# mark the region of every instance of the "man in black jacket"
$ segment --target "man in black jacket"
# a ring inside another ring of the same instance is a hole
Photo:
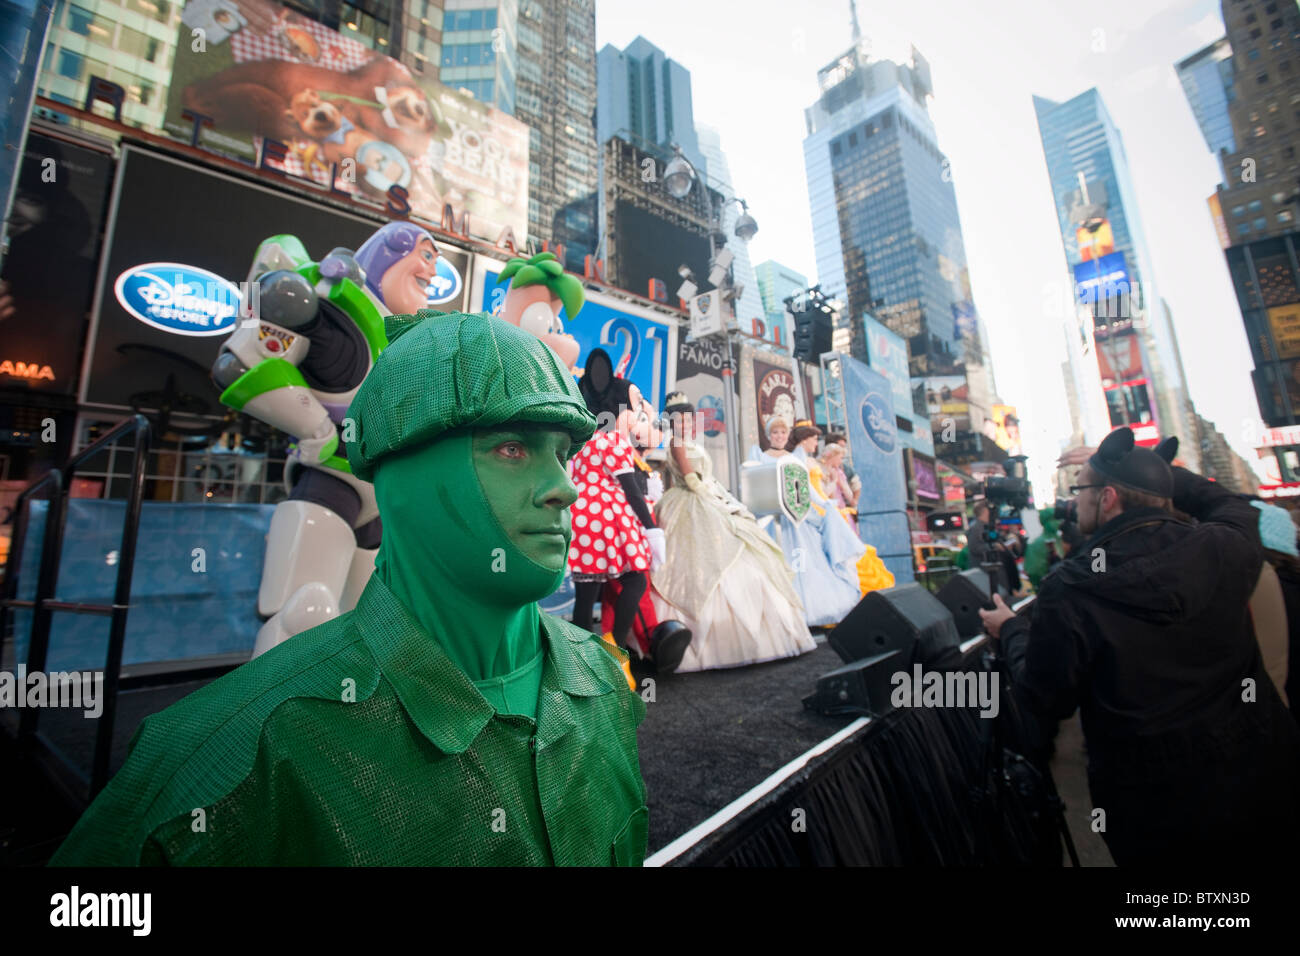
[[[982,612],[987,631],[1001,642],[1018,707],[1043,724],[1080,712],[1088,751],[1092,825],[1101,831],[1117,864],[1240,862],[1251,859],[1292,857],[1300,845],[1300,736],[1264,670],[1246,606],[1262,563],[1257,512],[1223,487],[1166,462],[1150,450],[1135,447],[1130,428],[1113,431],[1081,470],[1077,492],[1079,527],[1089,538],[1044,579],[1030,615],[1016,616],[999,598],[994,611]],[[1193,525],[1174,517],[1171,506],[1198,520]]]

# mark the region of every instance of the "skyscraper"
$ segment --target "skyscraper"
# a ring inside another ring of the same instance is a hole
[[[598,174],[598,154],[593,115],[596,108],[595,29],[595,0],[520,0],[517,23],[518,65],[515,117],[530,127],[529,237],[536,242],[555,241],[565,244],[567,268],[581,271],[583,256],[594,251],[596,232],[596,197]]]
[[[805,112],[807,131],[804,147],[819,283],[826,294],[844,300],[853,357],[867,357],[861,317],[870,313],[908,341],[911,374],[920,388],[930,379],[937,400],[931,425],[939,430],[951,418],[961,437],[950,436],[939,453],[953,461],[1006,457],[980,435],[993,403],[994,387],[986,356],[985,337],[971,293],[961,229],[948,161],[937,145],[937,135],[926,105],[932,93],[929,64],[914,48],[910,65],[871,59],[855,31],[855,45],[817,73],[821,95]],[[939,391],[944,391],[947,417],[937,407]]]
[[[1210,152],[1218,158],[1221,150],[1235,151],[1235,139],[1228,107],[1235,97],[1232,50],[1226,38],[1221,38],[1179,62],[1176,67],[1179,78]]]
[[[1300,160],[1297,156],[1297,128],[1300,122],[1300,12],[1295,3],[1234,0],[1221,4],[1236,78],[1228,108],[1236,149],[1222,158],[1224,184],[1219,195],[1232,243],[1237,244],[1260,238],[1279,236],[1296,231],[1297,187],[1300,183]]]
[[[479,101],[491,104],[509,115],[514,113],[516,97],[517,53],[515,38],[519,6],[517,0],[500,0],[494,3],[483,0],[443,0],[443,9],[439,80],[445,85],[466,90]]]
[[[808,289],[809,285],[807,277],[792,268],[774,260],[767,260],[754,267],[754,272],[765,315],[769,325],[783,321],[784,309],[784,301],[796,293]]]
[[[707,163],[698,143],[693,114],[690,75],[688,71],[643,37],[638,36],[623,52],[608,44],[600,50],[597,59],[598,88],[597,135],[600,144],[617,135],[634,143],[666,148],[677,145],[700,174],[706,173]]]
[[[442,28],[444,23],[443,10],[443,0],[406,0],[400,4],[400,22],[403,32],[398,33],[399,43],[394,44],[396,49],[389,52],[410,68],[418,78],[438,79],[441,59]]]
[[[102,4],[93,10],[80,5],[59,3],[55,6],[37,84],[38,94],[77,108],[84,102],[91,76],[97,76],[118,84],[126,90],[123,120],[152,129],[162,129],[167,102],[167,93],[183,4],[163,0],[125,0],[121,6]]]
[[[1099,377],[1109,407],[1109,426],[1132,425],[1141,444],[1156,445],[1161,435],[1194,435],[1183,372],[1172,325],[1157,291],[1121,136],[1096,89],[1090,89],[1061,104],[1036,95],[1033,99],[1072,289],[1091,329],[1082,334],[1096,343],[1087,361],[1096,363],[1097,375],[1090,366],[1074,368],[1075,387],[1094,388]],[[1067,324],[1072,341],[1080,315],[1072,304]],[[1075,421],[1075,431],[1084,431],[1090,441],[1101,439]],[[1066,355],[1078,357],[1071,347]]]
[[[1232,72],[1224,77],[1228,115],[1235,147],[1219,154],[1223,179],[1214,198],[1221,213],[1220,234],[1255,366],[1253,380],[1261,416],[1270,428],[1300,424],[1300,272],[1296,263],[1300,237],[1296,223],[1300,193],[1300,16],[1295,3],[1234,0],[1221,4],[1227,35],[1224,44],[1232,56],[1222,63]],[[1300,446],[1268,441],[1264,442],[1278,458],[1278,471],[1284,484],[1300,485]]]

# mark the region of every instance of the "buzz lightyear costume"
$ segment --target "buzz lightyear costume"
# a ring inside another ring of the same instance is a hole
[[[391,344],[350,406],[359,436],[347,449],[355,474],[373,480],[386,526],[377,567],[355,608],[247,663],[140,725],[127,760],[56,853],[52,865],[640,865],[646,850],[647,810],[635,735],[646,704],[623,683],[617,653],[597,636],[540,611],[536,602],[553,590],[563,575],[571,533],[569,507],[577,497],[565,464],[593,433],[595,423],[569,374],[551,350],[525,331],[484,315],[432,315],[402,329],[390,318]]]
[[[337,248],[318,263],[312,260],[303,243],[292,235],[272,236],[259,246],[247,279],[257,290],[257,315],[245,315],[218,355],[212,371],[224,404],[296,437],[285,471],[291,497],[276,506],[269,531],[257,609],[267,620],[257,635],[254,657],[286,639],[352,608],[372,571],[382,530],[373,486],[353,474],[339,440],[352,438],[344,413],[387,342],[380,282],[386,269],[432,236],[412,223],[392,223],[379,229],[356,253]]]

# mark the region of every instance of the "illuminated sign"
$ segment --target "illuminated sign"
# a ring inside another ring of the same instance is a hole
[[[1113,298],[1121,294],[1131,294],[1131,282],[1123,252],[1115,252],[1090,261],[1083,262],[1073,268],[1075,284],[1079,303],[1086,305],[1101,299]]]
[[[50,366],[37,363],[14,362],[6,359],[0,362],[0,375],[5,375],[32,380],[47,379],[54,382],[55,377]]]
[[[1263,498],[1300,497],[1300,483],[1280,483],[1282,484],[1260,485],[1258,493]]]
[[[1263,437],[1260,447],[1272,447],[1296,445],[1300,445],[1300,425],[1266,429],[1263,433]]]
[[[229,332],[235,326],[241,298],[239,288],[233,283],[206,270],[178,263],[156,262],[132,267],[119,275],[114,286],[116,299],[126,311],[143,323],[169,333],[191,336],[212,336]]]
[[[1267,309],[1267,316],[1272,331],[1278,359],[1290,359],[1300,357],[1300,305],[1291,304]]]
[[[1136,424],[1130,426],[1133,432],[1135,443],[1139,445],[1148,446],[1153,446],[1159,443],[1159,434],[1158,427],[1153,424]]]

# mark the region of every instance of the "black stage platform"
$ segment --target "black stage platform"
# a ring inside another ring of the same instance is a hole
[[[828,718],[803,709],[801,700],[813,691],[817,678],[843,663],[820,635],[817,650],[794,658],[740,668],[656,677],[655,702],[647,702],[647,715],[638,734],[642,771],[647,788],[650,814],[649,852],[657,851],[766,779],[769,775],[850,723],[853,717]]]

